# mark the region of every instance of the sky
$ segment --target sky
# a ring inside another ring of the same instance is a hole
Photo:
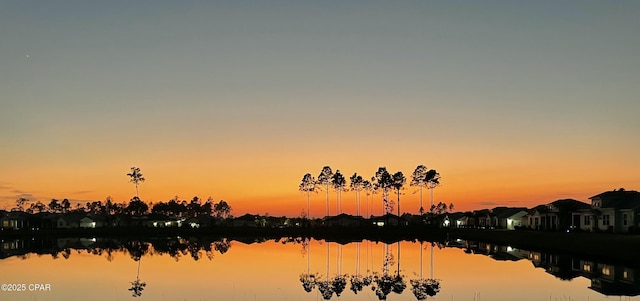
[[[401,171],[408,177],[419,164],[438,170],[443,184],[434,190],[434,202],[452,203],[461,211],[501,206],[533,206],[568,197],[588,202],[588,197],[617,188],[638,190],[640,158],[640,98],[640,3],[636,1],[481,1],[36,1],[0,0],[0,208],[11,209],[19,196],[47,203],[53,198],[83,203],[112,197],[116,202],[127,202],[136,193],[126,174],[131,166],[138,166],[147,180],[140,185],[140,198],[148,202],[210,197],[229,202],[235,216],[247,213],[298,216],[306,209],[306,195],[297,190],[305,172],[317,176],[326,164],[348,176],[355,172],[369,179],[381,165],[391,172]],[[418,212],[420,194],[408,184],[401,197],[402,211]],[[311,195],[311,216],[323,216],[327,210],[324,191]],[[343,193],[343,211],[355,214],[355,192]],[[373,214],[380,214],[381,202],[378,194],[372,202]],[[330,191],[331,213],[335,214],[335,192]]]

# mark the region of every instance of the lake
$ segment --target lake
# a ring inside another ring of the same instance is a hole
[[[0,293],[0,300],[302,300],[519,300],[640,300],[640,275],[636,269],[628,266],[591,261],[576,257],[541,253],[482,243],[457,240],[444,243],[405,241],[388,243],[371,241],[341,242],[297,238],[263,239],[226,239],[169,237],[144,240],[100,238],[0,239],[0,283],[5,285]]]

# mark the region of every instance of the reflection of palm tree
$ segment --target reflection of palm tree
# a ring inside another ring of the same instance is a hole
[[[138,266],[136,280],[131,283],[132,287],[127,290],[132,292],[132,297],[138,297],[142,295],[142,292],[146,286],[146,282],[141,282],[139,278],[140,272],[141,259],[148,251],[149,247],[148,243],[137,241],[131,241],[126,244],[125,247],[129,252],[130,256],[134,261],[138,261]]]
[[[325,300],[330,300],[334,292],[333,288],[333,283],[329,280],[329,276],[330,254],[330,244],[331,243],[327,242],[327,260],[326,275],[326,279],[325,281],[321,281],[317,283],[318,289]]]
[[[139,259],[138,262],[138,267],[136,279],[135,281],[131,282],[132,287],[128,289],[128,290],[132,292],[132,296],[135,297],[140,297],[142,294],[142,292],[146,286],[146,282],[141,282],[139,278],[140,270],[141,259]]]
[[[403,292],[406,287],[406,283],[404,281],[403,277],[400,273],[400,262],[401,256],[400,258],[401,244],[399,240],[397,244],[398,251],[397,249],[397,251],[398,263],[396,277],[395,275],[393,286],[393,292],[399,294]]]
[[[362,290],[364,286],[370,284],[369,280],[367,284],[366,278],[361,275],[360,272],[360,248],[361,242],[356,242],[356,274],[351,277],[350,282],[351,286],[350,289],[356,294]]]
[[[303,246],[306,250],[307,259],[307,273],[305,274],[301,274],[300,279],[302,283],[303,287],[306,292],[311,292],[316,285],[316,281],[317,275],[315,274],[311,274],[310,271],[310,239],[308,238],[304,238],[306,239],[302,242]]]
[[[389,274],[389,266],[394,264],[393,259],[393,255],[389,251],[389,245],[385,243],[384,246],[385,253],[383,261],[382,271],[382,275],[374,273],[373,281],[375,282],[376,286],[372,287],[375,293],[379,300],[386,300],[387,296],[390,294],[393,289],[394,284],[394,280]]]
[[[420,274],[418,279],[414,279],[410,280],[412,287],[412,291],[415,297],[419,300],[425,300],[429,296],[433,297],[438,293],[440,289],[440,285],[439,281],[433,278],[433,243],[431,250],[431,272],[429,280],[423,278],[422,260],[422,256],[423,244],[424,243],[420,242]]]

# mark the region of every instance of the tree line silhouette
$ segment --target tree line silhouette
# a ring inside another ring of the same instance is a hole
[[[119,214],[134,215],[138,216],[148,214],[155,214],[180,217],[194,217],[206,215],[224,218],[230,217],[232,209],[230,205],[224,200],[220,200],[216,202],[210,197],[204,202],[195,195],[190,201],[184,200],[180,200],[177,196],[165,202],[150,203],[148,204],[139,198],[139,184],[145,181],[140,167],[131,167],[131,172],[126,174],[130,178],[130,182],[134,184],[136,189],[136,195],[127,203],[120,203],[114,202],[110,196],[106,198],[104,202],[98,201],[86,202],[86,204],[77,203],[75,207],[72,206],[70,200],[66,198],[62,200],[53,199],[47,204],[40,201],[32,202],[25,198],[20,198],[16,201],[16,205],[11,211],[22,211],[30,214],[45,213],[54,213],[63,214],[73,212],[80,212],[98,215],[115,215]]]
[[[339,169],[334,172],[330,166],[324,166],[316,178],[310,173],[306,173],[303,177],[298,187],[300,191],[306,194],[307,198],[307,210],[304,215],[308,218],[310,215],[310,193],[322,190],[326,191],[326,216],[330,216],[330,210],[329,193],[332,188],[336,194],[336,214],[342,214],[342,192],[355,191],[356,213],[357,216],[361,216],[360,192],[365,190],[366,196],[366,216],[372,215],[372,211],[369,198],[373,199],[373,195],[377,193],[381,194],[382,205],[386,214],[393,213],[394,207],[397,204],[397,214],[401,214],[400,200],[401,192],[405,187],[407,179],[401,171],[396,172],[392,174],[384,167],[379,167],[370,180],[366,180],[356,172],[349,177],[350,183],[347,187],[346,179]],[[433,189],[440,185],[441,176],[435,169],[429,169],[423,165],[418,165],[411,175],[410,186],[414,186],[419,188],[420,196],[420,205],[419,214],[425,214],[422,198],[422,192],[425,187],[431,191],[431,198],[430,213],[438,209],[433,203]],[[392,200],[389,195],[392,190],[397,196],[396,201]],[[449,210],[453,209],[451,204]]]

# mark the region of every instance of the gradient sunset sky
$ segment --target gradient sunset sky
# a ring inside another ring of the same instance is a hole
[[[227,200],[236,215],[251,213],[298,216],[306,206],[306,196],[297,190],[303,175],[310,171],[315,177],[326,164],[348,176],[356,172],[369,179],[380,166],[409,175],[421,163],[440,172],[443,184],[435,190],[435,201],[454,203],[458,211],[499,206],[534,206],[565,197],[581,200],[613,188],[639,189],[640,174],[640,1],[203,1],[29,1],[7,0],[0,2],[0,208],[10,209],[19,196],[48,203],[51,198],[93,201],[112,196],[116,202],[128,201],[136,193],[126,174],[131,166],[139,166],[147,180],[140,187],[140,198],[154,202],[197,197]],[[418,195],[408,186],[402,197],[403,211],[418,212]],[[312,195],[311,216],[325,215],[324,192]],[[345,212],[353,214],[354,193],[344,193]],[[376,195],[374,213],[380,213],[380,196]]]

